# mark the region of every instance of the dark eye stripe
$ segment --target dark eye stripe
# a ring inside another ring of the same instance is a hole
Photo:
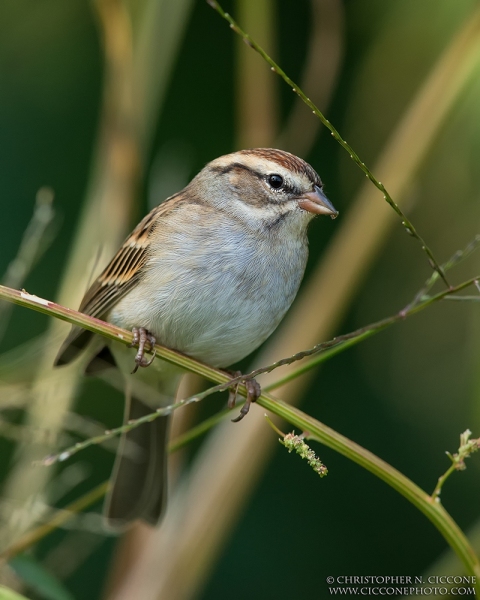
[[[261,173],[244,164],[237,162],[235,162],[223,167],[215,166],[209,167],[212,171],[223,175],[235,170],[241,170],[246,171],[258,179],[264,181],[266,181],[271,174],[267,175]],[[300,196],[302,192],[299,188],[284,180],[281,191],[294,196]],[[262,201],[271,204],[278,204],[278,200],[272,200],[266,193]],[[280,191],[280,187],[279,190],[274,191]]]
[[[248,172],[254,176],[261,180],[265,180],[267,176],[241,163],[233,163],[229,165],[224,167],[211,167],[212,171],[222,174],[226,174],[236,169],[240,169]],[[288,183],[284,179],[283,189],[287,192],[300,195],[300,190]]]

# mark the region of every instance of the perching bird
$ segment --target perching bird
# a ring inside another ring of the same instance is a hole
[[[211,162],[182,190],[155,208],[140,222],[102,273],[86,293],[79,311],[133,331],[139,349],[137,353],[124,345],[105,341],[98,355],[108,359],[108,353],[125,377],[126,387],[125,421],[151,413],[158,406],[150,406],[135,396],[137,381],[144,381],[158,391],[161,405],[172,405],[183,370],[162,360],[147,361],[143,354],[145,345],[153,347],[155,341],[215,367],[226,367],[242,359],[259,346],[275,329],[294,300],[303,276],[308,254],[307,225],[316,214],[337,216],[337,212],[324,194],[321,178],[309,164],[288,152],[272,149],[250,149],[222,156]],[[166,499],[166,449],[170,417],[165,416],[135,428],[123,436],[118,451],[104,513],[111,525],[124,525],[138,518],[156,525],[162,515]],[[55,362],[60,365],[72,361],[94,336],[91,332],[73,327]],[[251,386],[244,413],[255,396],[255,386]],[[129,441],[141,451],[133,453],[124,451]]]

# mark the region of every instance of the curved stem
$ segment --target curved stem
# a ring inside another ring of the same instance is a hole
[[[249,34],[242,30],[230,14],[225,12],[216,0],[206,0],[209,5],[224,19],[230,24],[231,29],[243,39],[245,43],[258,53],[270,66],[273,72],[277,73],[292,89],[329,130],[336,141],[347,151],[351,158],[363,172],[365,175],[382,194],[384,199],[393,209],[402,220],[402,224],[407,232],[419,242],[428,259],[431,266],[448,288],[450,287],[442,267],[437,261],[429,247],[411,222],[391,196],[382,182],[378,180],[349,144],[345,141],[337,130],[303,91],[280,67],[265,51],[262,47],[253,40]],[[480,11],[476,13],[471,29],[475,36],[477,31],[480,26]]]
[[[439,501],[436,501],[404,475],[367,450],[296,408],[263,392],[257,402],[262,407],[283,418],[302,431],[307,431],[310,439],[314,439],[340,453],[369,471],[384,481],[401,494],[422,512],[436,527],[461,560],[467,572],[477,577],[477,594],[480,594],[480,563],[466,537]],[[131,333],[99,320],[21,291],[14,290],[0,286],[0,298],[19,304],[67,321],[115,340],[129,344],[132,339]],[[156,346],[158,356],[221,384],[230,384],[231,380],[227,374],[173,351],[160,346]],[[410,308],[410,315],[454,292],[471,285],[477,278],[473,278],[455,287],[433,296]],[[245,386],[240,383],[239,393],[246,395]]]
[[[393,467],[372,453],[296,408],[289,405],[280,400],[262,397],[261,406],[286,420],[297,428],[308,432],[307,439],[316,440],[355,462],[381,479],[401,494],[415,506],[432,522],[461,560],[468,574],[476,575],[476,595],[480,597],[480,562],[467,538],[440,502],[435,500],[417,485]]]

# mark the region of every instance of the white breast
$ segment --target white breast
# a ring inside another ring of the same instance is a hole
[[[260,234],[239,227],[238,222],[217,214],[209,220],[192,212],[189,216],[188,236],[185,225],[185,214],[170,219],[161,236],[156,236],[144,276],[139,284],[118,303],[109,316],[112,322],[128,329],[134,326],[146,328],[156,336],[158,342],[185,353],[214,366],[228,366],[249,354],[273,332],[293,301],[303,276],[307,255],[306,239],[304,235],[289,235],[287,230]]]

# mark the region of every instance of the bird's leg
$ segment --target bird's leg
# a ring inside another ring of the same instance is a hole
[[[238,422],[244,418],[244,417],[249,411],[251,403],[256,401],[261,394],[261,385],[254,379],[246,379],[244,383],[247,390],[247,395],[246,400],[240,411],[240,415],[231,421],[234,422]],[[232,385],[229,391],[228,406],[232,410],[235,406],[239,383]],[[240,371],[230,372],[233,377],[238,377],[242,375]]]
[[[138,369],[138,367],[147,367],[151,365],[155,357],[156,352],[155,349],[156,339],[149,331],[142,327],[134,327],[132,330],[133,339],[129,347],[133,347],[138,345],[138,351],[135,357],[135,361],[136,365],[132,372],[133,375]],[[150,350],[153,354],[150,360],[147,360],[144,355],[147,342]]]

